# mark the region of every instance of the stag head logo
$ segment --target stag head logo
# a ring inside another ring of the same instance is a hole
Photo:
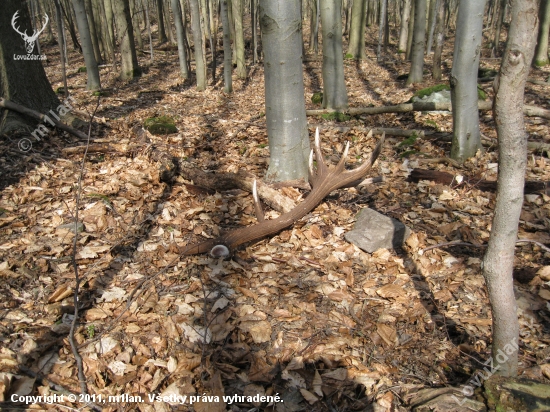
[[[16,21],[18,17],[19,10],[13,15],[11,23],[13,28],[17,33],[21,35],[21,36],[25,42],[26,46],[26,50],[28,54],[32,53],[34,48],[35,42],[39,35],[42,33],[49,21],[47,14],[45,14],[45,21],[42,29],[38,31],[34,30],[32,36],[27,35],[26,30],[22,33],[17,26],[16,28]]]

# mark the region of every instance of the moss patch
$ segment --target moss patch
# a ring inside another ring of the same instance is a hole
[[[447,84],[441,84],[433,86],[427,88],[421,89],[414,93],[414,97],[422,98],[424,97],[443,90],[450,90],[450,86]]]
[[[340,112],[330,112],[332,113],[323,114],[322,117],[324,120],[331,121],[344,122],[350,120],[350,116]]]
[[[311,98],[311,102],[316,105],[321,105],[321,104],[323,100],[323,93],[321,92],[316,92],[318,93],[314,93]]]
[[[144,126],[150,133],[157,135],[162,135],[174,133],[178,131],[174,123],[174,119],[168,116],[162,116],[158,117],[145,119]]]

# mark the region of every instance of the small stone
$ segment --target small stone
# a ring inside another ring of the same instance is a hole
[[[402,246],[405,241],[411,234],[411,230],[402,223],[395,219],[388,217],[369,208],[364,208],[358,214],[354,229],[345,234],[345,239],[349,242],[354,244],[366,252],[371,253],[383,248],[390,249],[394,249]]]

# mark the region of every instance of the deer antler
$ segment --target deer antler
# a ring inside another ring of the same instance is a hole
[[[319,131],[317,128],[315,136],[315,148],[310,152],[309,165],[309,180],[312,186],[312,190],[305,200],[290,211],[281,215],[277,218],[272,220],[264,220],[263,214],[256,191],[252,190],[256,208],[256,214],[259,221],[256,225],[235,229],[215,239],[211,239],[199,244],[189,246],[183,251],[183,255],[190,255],[209,252],[214,257],[222,257],[229,256],[231,250],[242,244],[274,234],[288,227],[311,211],[331,192],[336,189],[350,186],[353,182],[358,182],[364,178],[367,172],[374,163],[380,153],[384,138],[384,134],[371,155],[369,161],[354,169],[350,170],[345,169],[346,156],[349,150],[349,141],[347,144],[342,157],[337,165],[330,168],[325,164],[320,146]],[[316,173],[313,167],[313,157],[314,153],[317,164]]]

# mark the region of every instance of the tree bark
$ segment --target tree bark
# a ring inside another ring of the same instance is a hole
[[[121,69],[120,78],[123,80],[130,80],[141,75],[141,71],[138,65],[137,57],[135,47],[132,22],[130,14],[129,1],[127,0],[112,0],[114,14],[116,23],[117,33],[120,42],[121,60]]]
[[[339,110],[345,110],[348,106],[348,101],[344,73],[342,38],[342,25],[341,12],[342,0],[320,0],[320,6],[322,25],[323,47],[323,64],[322,68],[323,86],[323,108]]]
[[[85,7],[84,0],[71,0],[75,11],[77,27],[79,31],[86,68],[87,80],[87,90],[96,90],[101,88],[98,66],[94,52],[94,49],[90,33]]]
[[[201,91],[206,89],[206,63],[203,50],[202,33],[200,21],[200,14],[198,0],[189,0],[189,4],[191,15],[191,22],[194,44],[194,49],[196,69],[197,90]]]
[[[366,58],[365,49],[365,37],[366,15],[366,0],[354,0],[352,7],[352,11],[350,33],[349,43],[347,55],[353,59],[362,60]]]
[[[540,22],[537,45],[535,53],[534,64],[536,67],[540,67],[545,66],[549,64],[548,49],[549,42],[550,18],[550,0],[542,0],[540,6],[539,18]]]
[[[234,23],[235,21],[235,49],[237,68],[236,72],[237,76],[241,79],[246,79],[247,75],[246,65],[245,58],[244,37],[243,28],[243,0],[232,0]]]
[[[305,108],[304,88],[301,49],[301,32],[300,3],[282,0],[261,0],[259,5],[260,21],[264,50],[265,92],[266,116],[270,153],[270,164],[266,176],[268,181],[282,181],[300,179],[308,180],[308,171],[309,141]]]
[[[426,0],[415,0],[414,25],[413,41],[411,61],[411,69],[407,80],[407,84],[419,83],[422,82],[423,76],[424,57],[425,45],[426,19]]]
[[[180,6],[179,0],[171,0],[171,5],[174,18],[174,22],[176,29],[179,62],[180,64],[180,75],[183,79],[187,79],[189,75],[187,68],[188,68],[188,59],[185,46],[185,29],[183,23],[182,16],[182,12]]]
[[[445,16],[445,12],[447,5],[448,0],[439,0],[437,9],[436,14],[435,45],[433,60],[432,75],[433,79],[439,81],[442,77],[441,64],[441,60],[443,45],[445,34],[444,20]]]
[[[402,11],[401,22],[400,27],[398,49],[398,53],[406,53],[407,47],[407,41],[409,32],[408,31],[411,9],[411,0],[404,0]]]
[[[474,156],[481,145],[479,122],[477,79],[481,46],[485,0],[461,0],[459,4],[453,59],[453,64],[450,81],[451,89],[451,98],[453,110],[453,138],[451,150],[451,158],[461,163],[467,159]]]
[[[166,34],[164,22],[163,7],[163,0],[156,0],[157,11],[158,23],[158,31],[159,43],[164,43],[168,41],[167,35]]]
[[[6,0],[2,2],[3,9],[0,15],[0,96],[30,108],[36,111],[44,113],[56,108],[59,104],[59,100],[52,89],[40,60],[26,60],[14,59],[14,56],[27,56],[24,39],[11,27],[11,20],[14,14],[19,11],[17,22],[21,32],[32,32],[30,20],[27,7],[21,7],[21,2],[17,0]],[[8,110],[0,110],[0,133],[8,133],[21,128],[31,130],[36,127],[36,120],[30,118]],[[32,79],[32,85],[28,82]]]
[[[527,142],[522,110],[525,84],[534,53],[535,39],[533,35],[538,25],[537,0],[511,0],[512,20],[509,31],[507,44],[502,63],[496,93],[494,114],[499,142],[499,167],[497,197],[490,238],[487,250],[483,260],[483,274],[486,281],[492,312],[493,337],[492,356],[500,368],[497,373],[504,376],[516,376],[518,367],[518,350],[519,328],[517,316],[517,308],[513,284],[514,248],[517,238],[519,219],[522,207],[527,154]]]
[[[231,54],[232,52],[231,48],[230,31],[228,13],[228,7],[227,0],[221,0],[221,16],[223,31],[223,39],[224,61],[224,93],[232,93],[232,58]]]

